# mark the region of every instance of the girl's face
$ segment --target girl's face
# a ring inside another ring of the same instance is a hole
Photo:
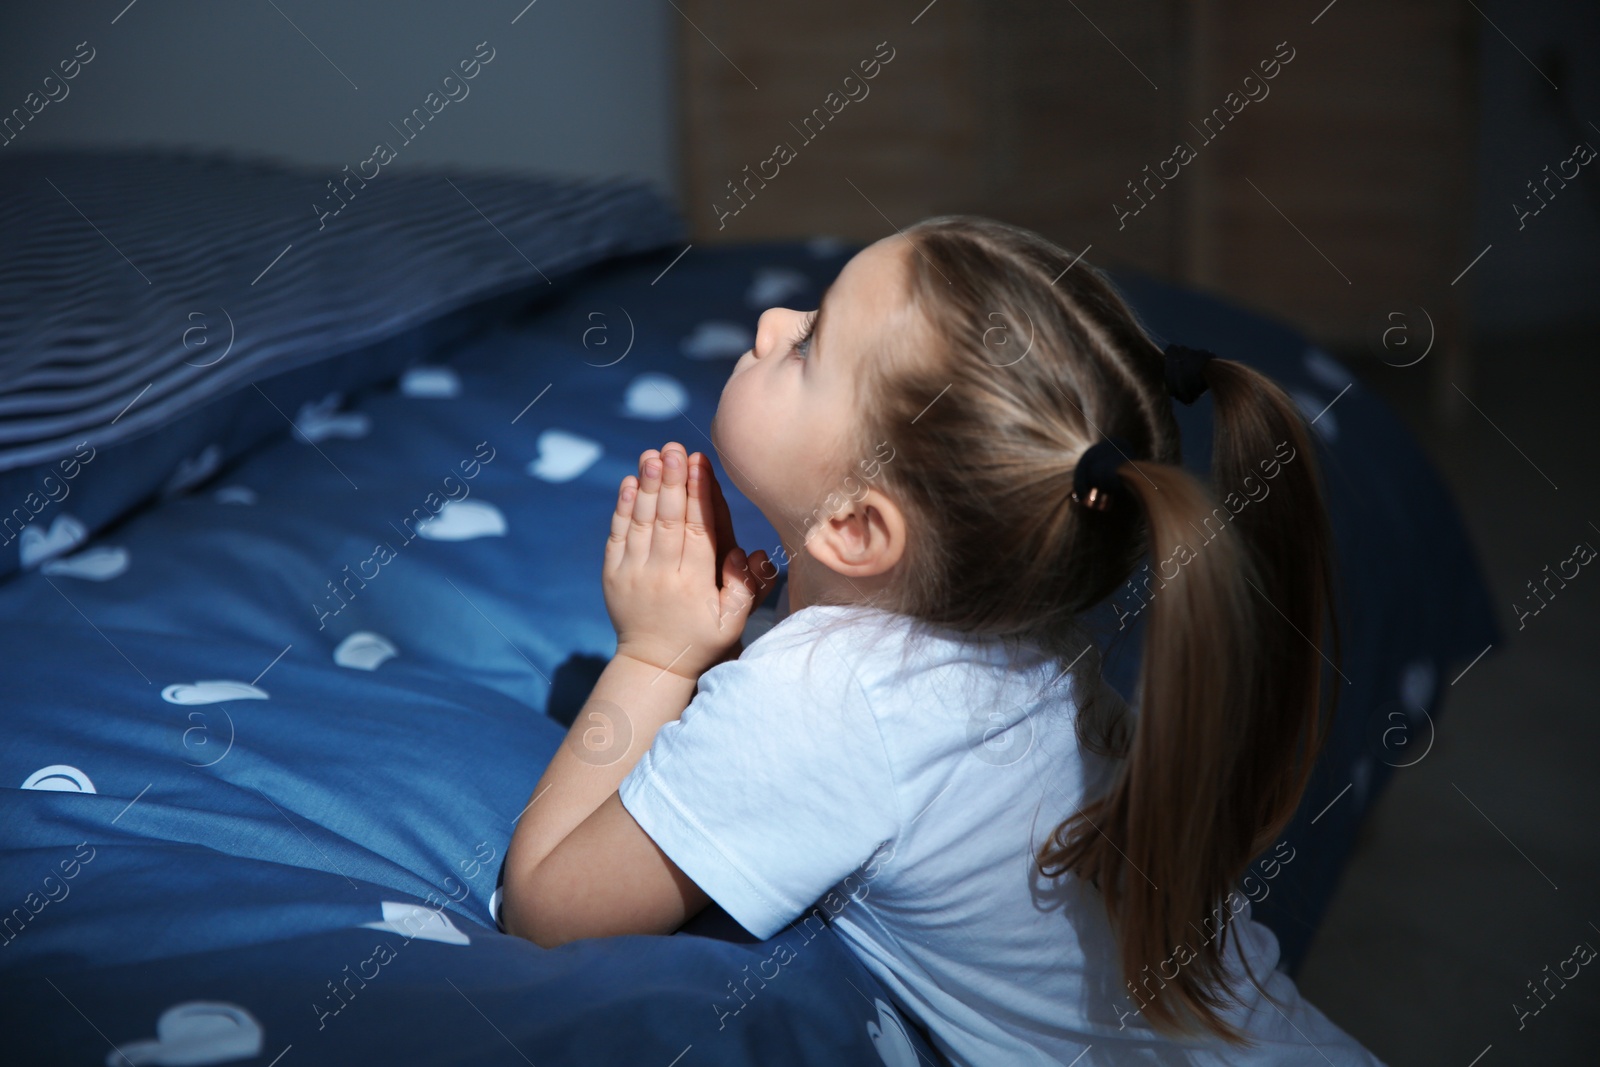
[[[860,428],[858,383],[869,360],[884,358],[887,347],[910,331],[913,312],[906,299],[908,242],[895,235],[868,246],[850,260],[824,294],[816,313],[773,308],[761,314],[754,347],[739,358],[723,391],[709,434],[730,480],[764,513],[792,555],[813,527],[827,518],[819,509],[830,494],[844,495],[857,487],[842,485],[843,471],[873,457],[844,455]]]

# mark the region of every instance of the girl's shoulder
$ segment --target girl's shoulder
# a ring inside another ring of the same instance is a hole
[[[810,639],[848,632],[853,640],[876,634],[886,635],[903,631],[915,622],[909,618],[866,605],[840,604],[812,604],[793,611],[788,610],[786,588],[780,591],[781,601],[771,623],[756,640],[788,644],[800,639]],[[746,641],[747,648],[755,648],[755,643]]]
[[[803,658],[805,662],[827,662],[830,668],[847,673],[867,693],[872,704],[905,704],[917,692],[937,691],[940,703],[966,708],[1004,706],[1022,715],[1045,707],[1075,717],[1080,704],[1114,716],[1120,708],[1106,709],[1107,701],[1119,703],[1090,671],[1067,671],[1037,647],[1025,642],[977,638],[907,616],[866,605],[809,605],[784,617],[745,651],[753,659],[776,656]]]

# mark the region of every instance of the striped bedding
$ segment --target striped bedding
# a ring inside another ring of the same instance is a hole
[[[655,249],[680,241],[684,224],[673,208],[644,183],[434,171],[382,172],[372,177],[178,150],[10,153],[0,167],[0,436],[0,520],[11,517],[0,540],[0,576],[22,563],[16,541],[23,525],[49,530],[52,497],[63,492],[61,461],[96,454],[74,484],[76,514],[94,516],[90,531],[113,520],[181,472],[167,453],[150,470],[97,458],[253,384],[375,344],[494,296],[553,292],[565,275],[617,255]],[[251,393],[250,424],[282,430],[303,403],[325,396],[272,394],[265,402]],[[342,385],[366,385],[363,371],[395,373],[391,363],[365,359],[340,379]],[[260,439],[256,436],[210,462],[226,462]],[[302,375],[303,390],[328,383]],[[336,200],[345,206],[331,217],[326,206]]]

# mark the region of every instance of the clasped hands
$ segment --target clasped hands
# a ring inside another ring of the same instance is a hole
[[[623,477],[605,548],[602,581],[605,603],[618,639],[618,653],[695,681],[708,668],[738,654],[745,622],[771,591],[775,571],[763,549],[750,556],[736,544],[731,517],[707,456],[699,452],[689,456],[678,442],[669,442],[660,450],[650,449],[640,455],[639,474]]]

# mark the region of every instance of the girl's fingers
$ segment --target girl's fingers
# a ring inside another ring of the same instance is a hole
[[[711,474],[709,481],[711,486],[714,514],[715,537],[717,564],[719,571],[726,559],[728,553],[737,543],[729,510],[718,481]],[[707,468],[709,473],[710,467],[708,459]]]
[[[775,577],[776,571],[764,549],[758,550],[748,562],[749,576],[754,603],[752,609],[759,607],[764,603],[772,589],[774,583],[769,576]]]
[[[728,551],[724,560],[721,574],[722,580],[720,593],[719,630],[724,627],[730,617],[738,619],[752,599],[744,583],[743,569],[748,565],[743,550],[735,546]]]
[[[710,489],[709,462],[702,452],[689,456],[689,479],[687,487],[687,503],[683,565],[715,574],[716,550],[714,523],[715,511]]]
[[[771,568],[765,550],[759,550],[752,556],[747,556],[743,549],[736,547],[729,552],[723,568],[723,587],[721,591],[722,617],[747,618],[750,613],[762,606],[773,584],[760,576]]]
[[[684,524],[687,512],[687,493],[688,465],[686,451],[677,442],[668,442],[661,451],[662,469],[661,483],[656,503],[655,527],[652,533],[650,551],[652,560],[676,570],[681,563],[684,549]]]
[[[604,556],[604,567],[607,572],[614,572],[620,565],[624,556],[638,485],[638,479],[631,474],[623,479],[619,487],[618,498],[611,521],[611,528],[606,542]]]
[[[640,562],[648,557],[653,533],[662,472],[660,452],[650,449],[641,454],[638,493],[633,505],[633,512],[627,536],[626,555]]]
[[[748,602],[749,610],[753,611],[763,603],[773,584],[762,577],[770,568],[765,550],[758,550],[750,557],[741,549],[736,549],[729,557],[725,564],[724,583],[726,592],[731,589],[731,595],[736,603]]]

